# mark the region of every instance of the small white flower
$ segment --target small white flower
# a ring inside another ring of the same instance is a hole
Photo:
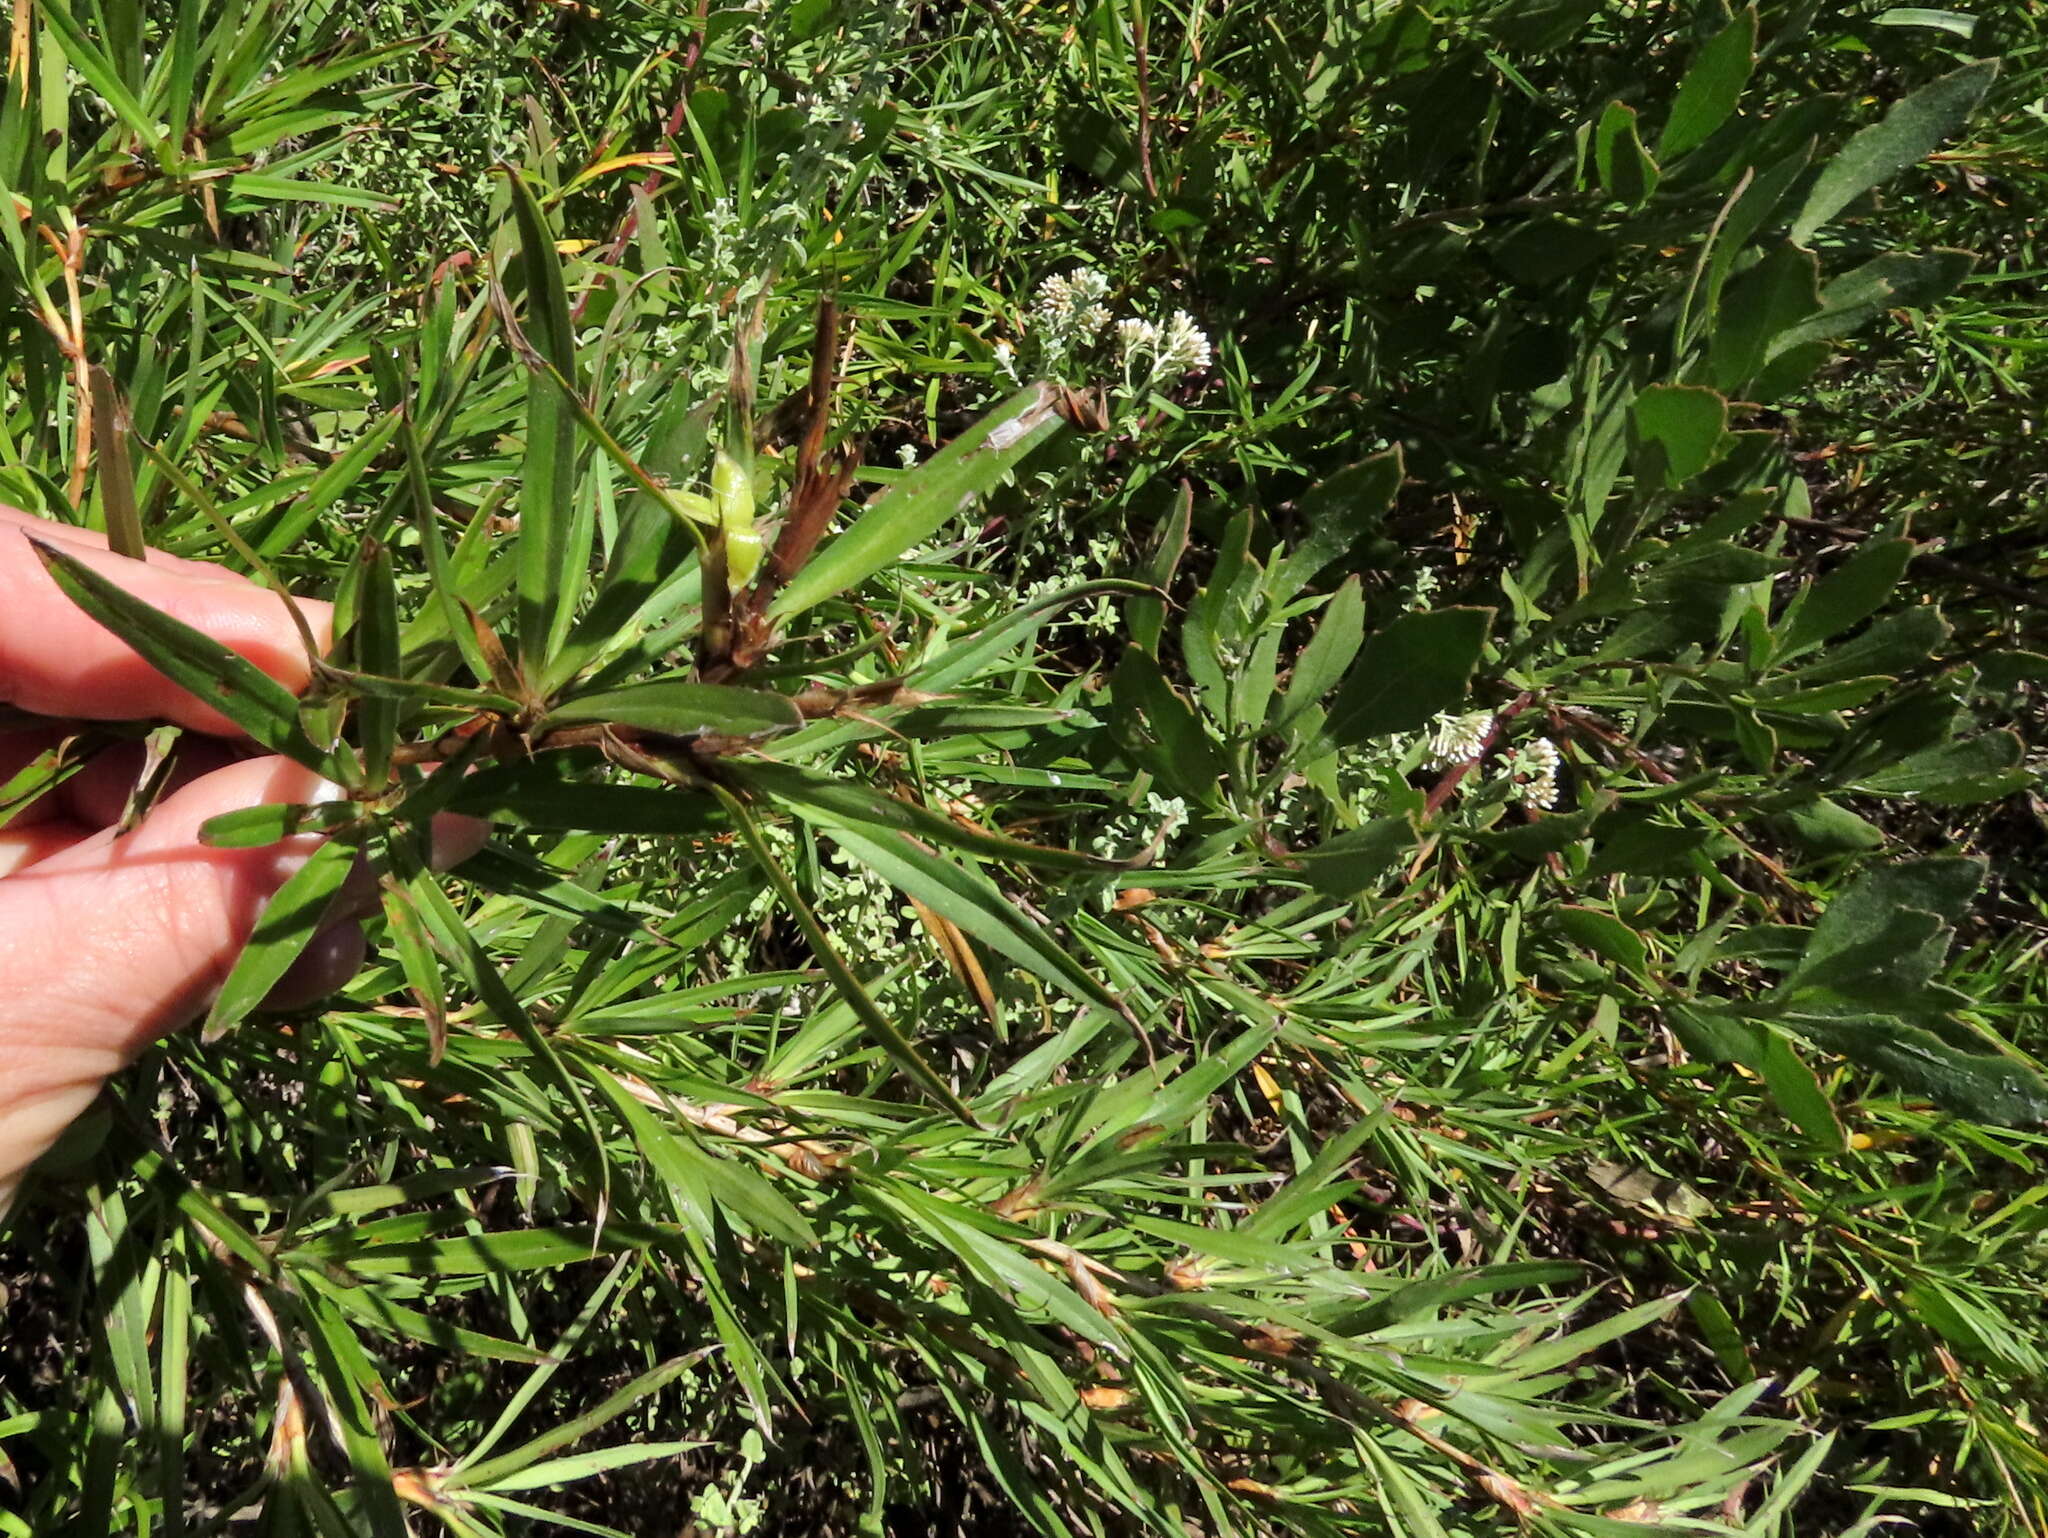
[[[1103,303],[1110,286],[1104,274],[1083,266],[1068,273],[1049,276],[1038,286],[1035,307],[1039,323],[1054,347],[1065,347],[1091,338],[1110,325],[1111,317]]]
[[[1549,810],[1556,804],[1559,791],[1557,775],[1562,763],[1562,754],[1550,739],[1538,737],[1516,748],[1507,756],[1502,769],[1515,786],[1521,805],[1532,810]]]
[[[1493,724],[1493,715],[1485,710],[1460,715],[1438,714],[1431,722],[1428,768],[1441,769],[1476,759],[1482,753]]]
[[[1007,341],[998,339],[993,345],[994,358],[998,368],[1014,380],[1018,377],[1014,345]]]
[[[1177,309],[1173,315],[1159,330],[1159,357],[1163,370],[1174,373],[1190,372],[1206,368],[1213,358],[1210,340],[1187,312]]]
[[[1127,317],[1117,322],[1116,328],[1118,348],[1121,360],[1127,368],[1139,357],[1157,352],[1158,332],[1153,323],[1138,317]]]
[[[905,443],[898,447],[897,455],[900,465],[906,469],[914,468],[918,462],[918,454],[915,444]]]

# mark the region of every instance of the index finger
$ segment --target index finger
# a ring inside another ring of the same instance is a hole
[[[222,643],[292,690],[301,691],[310,680],[310,663],[284,598],[233,573],[153,551],[142,561],[114,555],[96,534],[0,507],[0,701],[36,714],[91,720],[165,720],[218,735],[240,735],[225,717],[161,675],[120,639],[72,603],[45,570],[27,536],[52,539],[136,597]],[[331,638],[332,606],[315,600],[293,600],[324,650]]]

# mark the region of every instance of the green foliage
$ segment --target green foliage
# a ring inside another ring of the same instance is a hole
[[[199,1040],[158,1048],[55,1157],[0,1254],[14,1309],[0,1448],[23,1493],[4,1530],[374,1532],[707,1530],[1398,1533],[1855,1532],[1943,1512],[2021,1533],[2048,1521],[2038,1296],[2040,805],[2024,739],[2043,684],[2031,526],[2005,530],[1930,470],[1847,486],[1839,440],[1881,433],[1928,356],[1984,394],[2032,401],[2012,244],[2040,159],[2041,19],[1893,9],[1863,21],[1796,4],[992,8],[954,18],[890,6],[305,8],[36,3],[0,115],[3,494],[25,507],[334,597],[339,639],[302,701],[53,548],[50,568],[77,602],[250,734],[345,786],[345,800],[216,820],[219,844],[333,835],[269,906]],[[277,1029],[249,1015],[315,930],[358,852],[379,882],[378,952],[340,996]],[[492,846],[449,877],[428,868],[423,830],[448,809],[489,820]],[[1937,549],[1932,533],[1995,543],[1990,566]]]

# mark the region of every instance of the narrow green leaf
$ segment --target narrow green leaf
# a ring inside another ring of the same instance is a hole
[[[673,836],[705,835],[730,831],[715,802],[701,793],[680,788],[608,784],[562,778],[551,765],[518,763],[493,766],[468,777],[449,801],[446,809],[495,823],[537,830],[657,834]]]
[[[305,832],[326,833],[361,822],[365,815],[363,807],[349,800],[309,804],[272,804],[224,813],[208,819],[200,828],[200,841],[208,847],[223,848],[265,847]]]
[[[211,1043],[248,1016],[280,980],[326,920],[331,902],[348,877],[357,853],[352,846],[330,841],[318,845],[304,864],[283,884],[264,910],[207,1017],[202,1038]]]
[[[527,379],[526,439],[521,470],[518,560],[519,661],[521,674],[529,680],[543,678],[559,630],[565,633],[582,590],[583,570],[573,560],[571,535],[574,518],[576,423],[552,381],[532,374]],[[573,324],[553,232],[537,199],[517,169],[501,165],[509,187],[522,251],[530,344],[561,377],[570,393],[578,393]]]
[[[965,850],[984,857],[1026,865],[1079,872],[1114,871],[1124,863],[1075,851],[1026,843],[960,823],[954,819],[850,781],[786,765],[735,759],[721,767],[722,774],[792,807],[807,810],[835,821],[906,833],[933,844]]]
[[[93,405],[93,434],[99,492],[109,548],[117,554],[140,560],[145,558],[146,542],[136,498],[132,465],[127,450],[132,431],[127,408],[107,371],[95,365],[88,372]]]
[[[58,546],[29,538],[53,579],[74,603],[141,655],[154,669],[228,718],[258,744],[335,779],[328,755],[313,745],[298,722],[299,703],[289,690],[251,663],[203,633],[133,597],[120,586]]]
[[[279,516],[255,544],[260,555],[271,558],[294,548],[320,515],[347,494],[359,494],[366,475],[399,428],[401,413],[393,410],[374,421],[339,457],[322,469],[301,497]]]
[[[629,1381],[583,1415],[560,1424],[518,1448],[484,1462],[450,1472],[443,1480],[448,1488],[490,1487],[534,1465],[551,1453],[576,1442],[655,1393],[696,1364],[704,1353],[697,1352],[671,1359]]]
[[[396,585],[389,549],[380,539],[366,539],[359,558],[363,571],[360,615],[353,639],[355,660],[368,673],[396,678],[402,671]],[[396,698],[365,691],[355,706],[366,785],[378,789],[386,783],[399,729],[400,703]]]
[[[602,722],[642,729],[671,737],[689,738],[710,734],[737,737],[761,737],[794,730],[803,724],[803,716],[787,697],[768,691],[670,677],[568,699],[551,708],[545,726]]]
[[[943,527],[1003,481],[1027,455],[1061,428],[1054,387],[1040,382],[1019,392],[922,465],[889,487],[843,532],[829,543],[775,596],[768,612],[784,620],[864,580]]]
[[[66,58],[129,131],[135,134],[146,153],[159,150],[164,135],[163,126],[150,115],[129,89],[106,53],[86,34],[65,0],[38,0],[36,12],[49,23]]]
[[[486,685],[493,681],[493,672],[464,610],[461,584],[457,581],[433,499],[424,450],[409,412],[398,413],[397,433],[406,459],[407,477],[420,544],[428,574],[428,601],[438,608],[442,624],[478,682]]]
[[[979,1125],[972,1111],[930,1065],[913,1042],[898,1029],[867,992],[772,851],[746,807],[729,791],[714,785],[714,790],[762,869],[806,937],[829,979],[885,1052],[911,1080],[960,1121],[972,1126]]]
[[[1038,922],[1027,920],[982,872],[944,858],[900,834],[870,834],[834,818],[828,823],[833,841],[868,868],[1017,965],[1085,1002],[1128,1019],[1123,1003]],[[796,808],[810,820],[827,821],[809,808]]]
[[[490,1490],[494,1495],[509,1491],[558,1487],[579,1480],[663,1458],[676,1458],[686,1452],[708,1445],[700,1440],[633,1443],[595,1450],[566,1458],[549,1460],[491,1481]]]

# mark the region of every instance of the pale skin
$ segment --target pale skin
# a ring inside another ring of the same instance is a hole
[[[112,555],[99,536],[0,506],[0,702],[48,721],[0,735],[0,784],[88,721],[169,722],[186,728],[170,790],[126,835],[116,829],[141,762],[140,744],[119,745],[0,830],[0,1212],[28,1167],[93,1100],[103,1082],[160,1037],[194,1020],[220,986],[266,902],[319,841],[309,834],[256,850],[202,846],[198,829],[219,813],[271,803],[330,799],[336,792],[311,772],[283,758],[247,756],[229,722],[166,679],[66,598],[45,571],[26,535],[61,545],[148,602],[209,634],[297,692],[312,675],[303,639],[279,595],[219,568],[151,551],[147,564]],[[315,999],[345,981],[362,959],[361,931],[344,917],[322,931],[271,1000],[278,1005]],[[437,864],[453,863],[481,843],[481,827],[446,818],[436,829]],[[296,603],[322,650],[331,638],[331,607],[315,600]]]

